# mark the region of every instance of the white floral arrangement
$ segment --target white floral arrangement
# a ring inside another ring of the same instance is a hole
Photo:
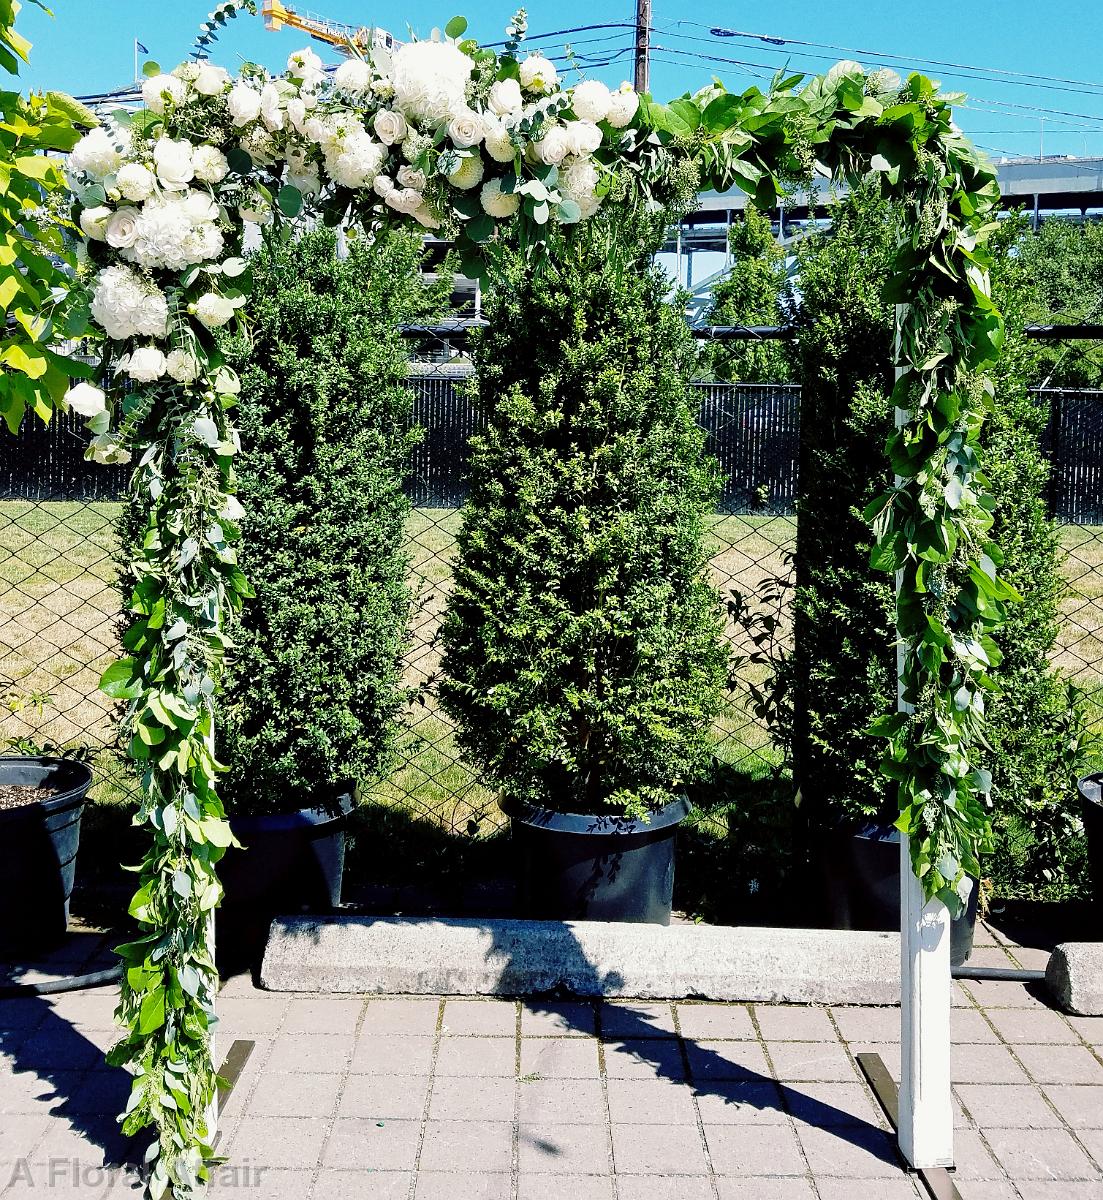
[[[206,386],[218,365],[209,331],[235,320],[246,299],[248,277],[241,253],[245,225],[267,226],[310,209],[332,224],[357,223],[370,231],[405,222],[452,239],[470,262],[506,222],[521,222],[521,244],[539,244],[554,227],[587,219],[597,212],[613,183],[619,150],[637,117],[640,99],[627,83],[616,91],[593,79],[565,88],[554,65],[540,53],[515,54],[526,21],[522,11],[513,20],[509,50],[500,56],[463,37],[467,23],[458,17],[435,40],[413,41],[390,51],[377,46],[329,71],[309,48],[290,55],[285,73],[277,78],[249,63],[237,78],[207,61],[186,62],[167,75],[154,66],[142,87],[144,109],[116,117],[85,135],[69,156],[69,175],[89,267],[92,319],[114,343],[114,367],[139,385]],[[92,419],[92,456],[101,462],[126,462],[130,452],[112,425],[106,394],[89,384],[69,394],[72,407]]]

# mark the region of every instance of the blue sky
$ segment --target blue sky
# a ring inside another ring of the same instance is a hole
[[[684,0],[653,0],[653,93],[666,99],[718,75],[732,89],[765,80],[777,65],[815,74],[840,57],[855,57],[866,66],[887,64],[902,70],[920,67],[950,88],[970,92],[970,107],[961,113],[961,125],[993,155],[1037,155],[1043,138],[1045,153],[1103,156],[1103,4],[1066,2],[1051,8],[1034,0],[1002,0],[998,5],[928,0],[924,3],[780,0],[768,5],[694,4]],[[36,88],[60,88],[80,95],[124,85],[133,75],[133,39],[137,36],[164,67],[186,58],[199,24],[208,11],[208,0],[107,0],[54,0],[53,20],[28,4],[19,17],[19,30],[36,44],[24,82]],[[532,0],[528,14],[532,35],[594,24],[621,23],[625,26],[577,33],[531,43],[559,53],[567,41],[597,64],[617,55],[616,61],[586,71],[613,84],[631,75],[633,0],[561,0],[543,6]],[[460,11],[461,5],[442,7],[427,0],[366,2],[362,0],[313,0],[301,6],[335,20],[383,26],[402,38],[409,24],[422,37]],[[280,70],[288,54],[306,42],[297,31],[265,32],[260,18],[243,15],[223,33],[211,57],[231,69],[246,59]],[[467,10],[472,34],[485,42],[498,40],[513,6],[483,1]],[[789,40],[785,47],[746,37],[720,39],[709,32],[717,26]],[[931,59],[983,68],[978,78],[957,67],[933,65]],[[1062,79],[1028,79],[990,72],[990,68]],[[869,53],[851,54],[828,46],[855,48]],[[793,39],[823,45],[794,45]],[[886,53],[910,58],[887,60]]]

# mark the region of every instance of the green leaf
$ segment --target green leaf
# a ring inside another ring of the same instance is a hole
[[[143,1036],[147,1036],[163,1026],[165,1022],[165,993],[162,986],[146,993],[142,1001],[139,1015],[137,1032]]]
[[[145,78],[151,79],[163,73],[160,64],[153,60],[149,60],[142,65],[142,73]]]
[[[100,690],[113,699],[134,699],[142,693],[142,687],[139,681],[131,682],[135,662],[131,659],[121,659],[111,664],[102,674],[99,685]]]
[[[228,151],[226,156],[228,165],[231,171],[240,175],[246,175],[252,170],[253,160],[247,152],[239,147],[234,147]]]
[[[299,215],[303,207],[303,195],[297,187],[286,183],[280,190],[277,197],[277,203],[282,213],[290,219]]]
[[[468,30],[468,20],[464,17],[458,15],[450,19],[445,28],[445,32],[446,36],[452,39],[458,39]]]

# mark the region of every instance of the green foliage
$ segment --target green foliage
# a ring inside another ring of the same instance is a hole
[[[458,541],[459,559],[444,634],[442,701],[460,726],[460,742],[507,795],[573,811],[602,812],[610,805],[635,814],[662,806],[702,772],[709,759],[709,725],[718,708],[725,673],[718,600],[706,579],[705,518],[715,499],[716,469],[705,457],[687,386],[695,352],[683,321],[662,299],[667,283],[640,254],[639,232],[613,212],[575,239],[569,253],[534,272],[516,260],[496,287],[488,309],[489,328],[477,348],[478,399],[490,428],[472,443],[471,491]],[[609,238],[619,239],[626,262],[609,256]]]
[[[86,321],[69,297],[75,260],[67,245],[65,230],[72,230],[62,161],[47,154],[71,150],[84,129],[95,124],[95,117],[70,97],[58,92],[26,96],[0,86],[0,414],[12,432],[17,432],[28,409],[45,421],[63,401],[72,375],[90,375],[86,366],[61,357],[50,348],[57,339],[81,335]],[[20,5],[13,0],[0,0],[0,69],[14,77],[32,46],[13,29]]]
[[[402,698],[399,663],[405,648],[410,599],[404,578],[403,526],[410,507],[401,489],[411,443],[407,353],[398,324],[431,319],[435,299],[419,279],[420,240],[400,234],[372,246],[353,238],[347,259],[337,259],[335,235],[320,230],[285,245],[271,246],[253,260],[254,300],[250,335],[223,339],[227,362],[239,370],[242,387],[237,421],[244,451],[239,466],[238,498],[246,511],[241,565],[257,593],[238,623],[217,710],[220,756],[230,769],[220,791],[230,812],[282,811],[327,800],[327,790],[372,779],[391,742],[394,713]]]
[[[729,252],[734,261],[730,271],[714,288],[714,301],[709,321],[713,325],[784,325],[793,301],[792,290],[785,264],[785,252],[774,237],[769,216],[749,204],[729,231]],[[718,379],[750,383],[783,383],[792,379],[791,360],[788,344],[775,341],[734,341],[721,343],[705,343],[700,354],[700,366]]]

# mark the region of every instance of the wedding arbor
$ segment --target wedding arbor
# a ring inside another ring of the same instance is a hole
[[[689,188],[743,189],[759,206],[775,206],[783,188],[818,171],[850,182],[872,175],[907,214],[889,288],[898,306],[898,428],[887,449],[898,481],[868,511],[878,536],[871,567],[897,575],[901,710],[877,726],[888,742],[885,770],[898,784],[907,869],[902,907],[903,1062],[900,1141],[905,1157],[917,1168],[951,1163],[948,914],[963,905],[987,834],[987,776],[971,762],[998,653],[989,636],[1013,594],[998,578],[999,553],[986,536],[993,520],[975,443],[992,392],[982,373],[998,356],[1003,326],[989,292],[985,243],[999,198],[994,174],[952,122],[952,104],[930,80],[841,63],[819,79],[775,78],[768,91],[727,92],[718,82],[666,104],[589,80],[565,88],[545,57],[519,53],[525,18],[521,12],[502,54],[478,46],[459,17],[437,39],[348,60],[330,77],[310,50],[293,54],[279,79],[249,64],[236,77],[202,59],[165,74],[149,64],[142,109],[85,133],[69,156],[74,218],[83,234],[89,312],[104,338],[102,365],[130,381],[127,390],[77,383],[64,401],[87,418],[97,460],[134,463],[133,485],[148,511],[123,659],[104,673],[103,690],[126,703],[130,754],[142,771],[143,797],[135,819],[149,831],[149,847],[130,909],[143,934],[120,949],[124,968],[120,1015],[128,1030],[110,1058],[136,1073],[125,1129],[153,1128],[151,1195],[189,1196],[203,1186],[210,1149],[215,1074],[211,1037],[217,979],[209,930],[221,894],[216,865],[233,841],[217,792],[218,760],[212,708],[234,613],[251,593],[234,555],[243,512],[234,495],[236,377],[219,355],[213,330],[247,318],[250,271],[241,249],[248,224],[285,237],[301,212],[372,233],[411,222],[453,239],[466,271],[493,280],[499,247],[517,245],[537,266],[612,196],[630,204],[661,205]]]

